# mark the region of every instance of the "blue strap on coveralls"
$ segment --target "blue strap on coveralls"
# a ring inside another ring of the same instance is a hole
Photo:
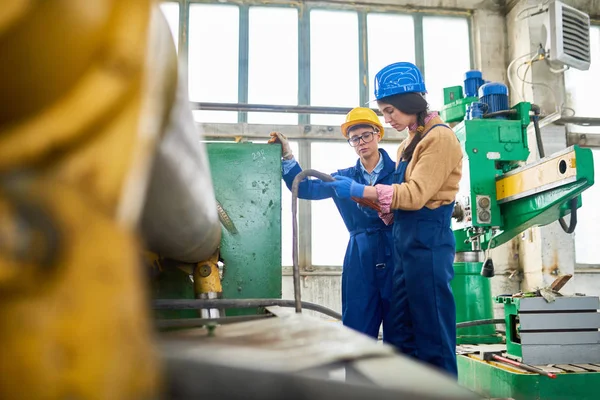
[[[390,343],[399,348],[401,352],[446,371],[453,376],[457,377],[456,348],[456,309],[450,282],[454,275],[453,265],[455,253],[455,240],[451,227],[451,218],[454,202],[432,210],[426,207],[416,211],[394,210],[394,223],[393,228],[395,269],[393,279],[393,294],[391,308],[392,322]],[[401,160],[394,174],[393,182],[397,184],[403,183],[408,162]],[[443,124],[438,124],[429,129],[425,134],[437,126],[449,127]]]

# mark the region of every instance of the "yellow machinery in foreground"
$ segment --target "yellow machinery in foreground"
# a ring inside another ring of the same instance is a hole
[[[219,291],[218,285],[200,281],[215,269],[222,228],[203,144],[199,142],[188,103],[186,82],[179,78],[176,54],[166,22],[153,0],[73,0],[34,2],[7,0],[0,15],[0,295],[0,399],[141,399],[202,397],[257,398],[323,398],[331,395],[354,399],[371,395],[388,400],[410,392],[413,398],[471,398],[455,382],[348,329],[299,314],[217,328],[214,342],[197,330],[167,340],[156,333],[150,311],[150,282],[152,270],[144,262],[144,250],[184,263],[196,280],[198,294]],[[372,386],[325,381],[312,367],[351,361]],[[254,352],[243,351],[247,343],[255,344]]]

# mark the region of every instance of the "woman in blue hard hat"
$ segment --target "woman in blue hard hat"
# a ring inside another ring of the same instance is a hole
[[[324,185],[323,181],[316,179],[304,179],[299,186],[298,197],[302,199],[317,200],[332,198],[349,232],[350,236],[343,263],[342,282],[342,320],[344,325],[377,339],[382,322],[384,342],[391,340],[390,327],[390,303],[393,267],[392,228],[379,218],[377,211],[359,204],[348,196],[337,196],[333,188]],[[365,186],[380,184],[391,185],[395,168],[395,164],[384,150],[377,147],[384,134],[384,130],[375,112],[368,108],[359,107],[350,111],[341,127],[342,133],[359,157],[355,165],[349,168],[339,170],[332,176],[341,176]],[[294,179],[302,170],[300,166],[294,159],[288,140],[280,133],[272,133],[270,143],[281,143],[283,158],[282,162],[283,178],[290,190]]]
[[[375,76],[375,97],[387,123],[400,132],[408,127],[408,138],[398,147],[397,164],[392,185],[380,184],[368,187],[342,177],[336,177],[336,181],[325,184],[335,189],[339,196],[349,192],[355,197],[369,199],[378,202],[383,213],[393,211],[394,260],[395,264],[392,305],[392,343],[405,353],[448,372],[452,375],[457,376],[455,348],[456,342],[456,310],[450,282],[453,277],[453,263],[455,252],[455,241],[451,226],[451,216],[462,172],[462,149],[454,133],[439,117],[437,113],[429,111],[424,94],[426,90],[420,71],[415,65],[407,62],[400,62],[386,66]]]

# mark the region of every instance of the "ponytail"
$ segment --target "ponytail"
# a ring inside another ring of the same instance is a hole
[[[415,149],[420,142],[423,138],[423,136],[425,125],[425,119],[428,114],[427,110],[421,111],[417,114],[417,127],[416,132],[413,138],[407,147],[403,150],[402,155],[402,160],[409,162],[412,158]]]

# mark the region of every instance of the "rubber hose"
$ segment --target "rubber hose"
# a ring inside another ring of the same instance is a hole
[[[533,115],[533,120],[535,131],[536,143],[537,145],[540,158],[544,158],[545,157],[545,153],[542,139],[541,135],[541,131],[539,127],[539,118],[536,114],[534,117]]]
[[[576,227],[577,223],[577,198],[574,198],[570,200],[570,211],[571,209],[570,217],[570,221],[568,227],[564,219],[565,218],[560,218],[559,221],[561,227],[565,233],[569,234],[573,233]]]
[[[274,299],[181,299],[161,299],[153,301],[153,309],[158,310],[196,309],[226,309],[266,307],[270,306],[291,307],[297,306],[294,300]],[[301,306],[309,310],[316,311],[336,319],[341,320],[341,315],[333,310],[317,304],[309,302],[301,302]]]
[[[517,111],[512,109],[508,110],[497,111],[488,113],[487,113],[483,115],[483,118],[492,118],[500,116],[505,116],[517,114]]]
[[[312,176],[327,182],[331,182],[335,179],[330,175],[315,170],[309,169],[301,172],[295,178],[292,185],[292,213],[293,235],[293,279],[294,293],[295,309],[296,313],[301,313],[301,308],[300,275],[298,261],[298,238],[297,215],[297,208],[298,190],[300,182],[309,176]]]

